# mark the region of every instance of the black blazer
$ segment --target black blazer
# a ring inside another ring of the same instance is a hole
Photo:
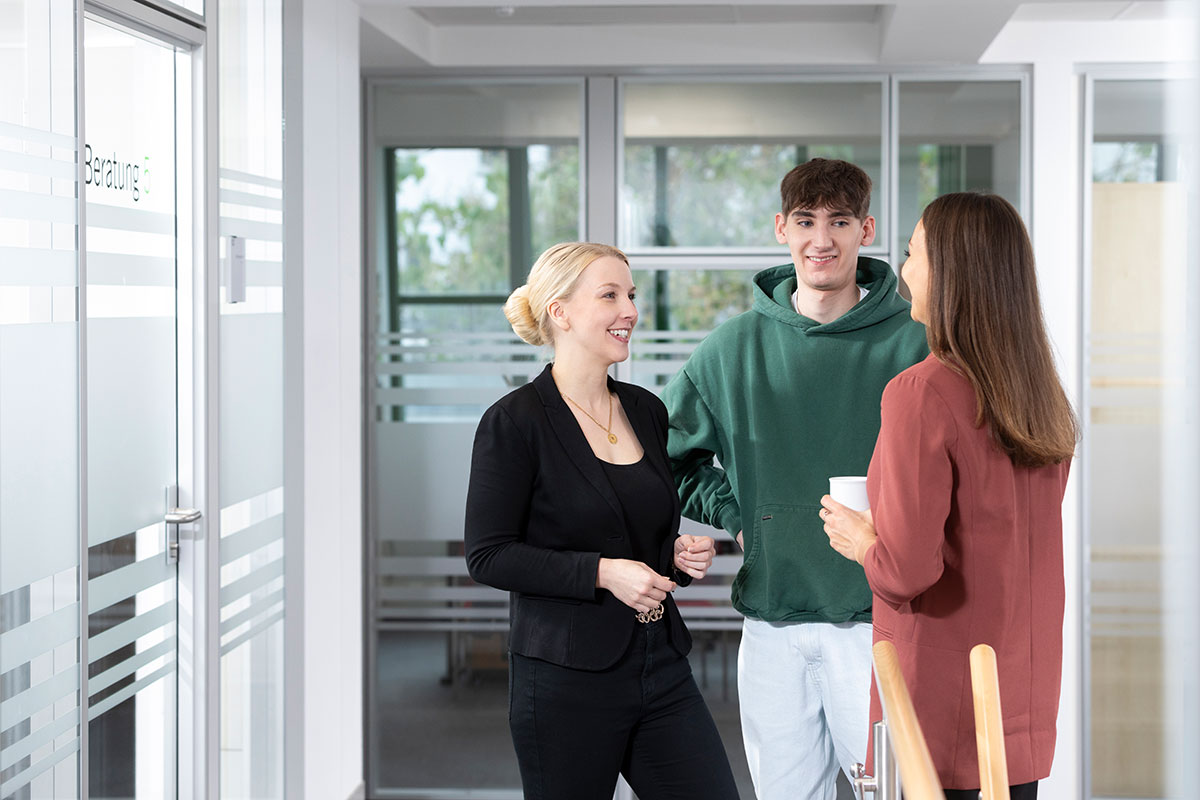
[[[573,415],[556,387],[548,367],[530,383],[509,393],[485,412],[475,435],[466,510],[465,539],[468,573],[478,582],[511,592],[509,647],[513,652],[574,668],[596,670],[612,666],[625,652],[637,623],[635,611],[595,585],[600,557],[632,559],[632,546],[621,503]],[[680,509],[666,455],[667,415],[664,404],[647,389],[608,379],[609,390],[615,391],[653,469],[671,490],[674,521],[669,535],[665,536],[655,570],[684,586],[691,578],[673,569],[673,549],[678,533]],[[687,655],[692,642],[670,594],[664,603],[671,643],[680,654]]]

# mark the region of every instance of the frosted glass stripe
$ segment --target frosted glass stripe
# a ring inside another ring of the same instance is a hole
[[[139,232],[175,236],[175,215],[136,209],[131,209],[89,202],[86,207],[86,220],[89,228],[106,228],[129,232]]]
[[[277,210],[283,210],[283,201],[281,197],[275,197],[228,189],[221,189],[219,195],[221,202],[235,205]]]
[[[93,696],[126,677],[135,674],[138,669],[165,655],[171,656],[168,663],[173,664],[176,660],[175,656],[176,636],[170,636],[162,642],[122,661],[94,677],[89,678],[88,683],[89,696]]]
[[[246,278],[248,286],[264,286],[277,287],[283,285],[283,271],[281,262],[257,261],[246,261]]]
[[[432,341],[453,343],[470,342],[506,342],[515,344],[513,350],[520,349],[516,346],[519,341],[514,334],[499,332],[468,332],[440,331],[435,335],[425,336],[415,336],[410,333],[377,332],[371,337],[375,342],[383,344],[402,344],[407,341],[416,341],[427,342]],[[638,333],[639,339],[643,340],[655,334],[651,333]],[[684,338],[688,337],[688,332],[682,332],[678,335]],[[521,343],[528,355],[528,344]],[[701,339],[704,335],[698,335],[697,340]]]
[[[31,143],[47,145],[74,150],[76,146],[76,140],[74,135],[66,135],[6,122],[0,122],[0,135],[13,138],[19,138]]]
[[[150,611],[145,612],[89,638],[88,643],[88,660],[93,663],[101,657],[108,655],[165,625],[175,625],[175,601],[173,599]]]
[[[404,362],[379,362],[373,368],[376,375],[402,375],[409,374],[432,375],[477,375],[486,377],[516,375],[537,375],[545,365],[530,361],[530,368],[526,370],[520,369],[520,365],[502,361],[470,362],[463,361],[447,363],[443,362],[423,362],[408,361]]]
[[[17,773],[14,777],[0,785],[0,797],[8,797],[26,786],[44,772],[66,758],[76,753],[79,748],[79,739],[75,738],[66,745],[55,751],[50,755],[21,772]]]
[[[239,647],[246,642],[254,638],[283,619],[284,613],[282,609],[269,618],[253,628],[249,631],[221,647],[221,655],[223,656]]]
[[[0,752],[0,772],[7,770],[15,764],[28,757],[43,746],[64,733],[77,726],[79,717],[79,708],[73,708],[67,713],[35,731],[19,741],[9,745]]]
[[[509,387],[497,386],[493,388],[459,387],[450,387],[435,389],[411,388],[397,388],[375,389],[375,399],[379,405],[420,405],[424,406],[447,405],[487,405],[497,400],[509,391]]]
[[[226,179],[273,188],[283,189],[283,181],[279,179],[275,179],[227,168],[223,168],[219,170],[219,177],[222,181]]]
[[[160,553],[88,581],[88,612],[92,614],[117,602],[133,596],[138,592],[175,578],[176,572],[175,565],[166,563],[165,555]]]
[[[224,507],[264,494],[283,485],[283,422],[281,410],[284,402],[283,375],[283,327],[281,314],[250,313],[243,316],[222,317],[219,331],[221,370],[219,409],[219,450],[221,461],[219,492]]]
[[[220,589],[220,606],[225,607],[234,601],[267,584],[283,575],[283,558],[281,557],[255,570],[251,574],[234,581]]]
[[[0,285],[13,286],[75,286],[77,282],[76,253],[72,250],[56,250],[0,246]]]
[[[87,258],[87,280],[89,285],[103,284],[129,286],[166,286],[174,288],[176,284],[176,264],[173,258],[142,255],[113,254],[89,252]]]
[[[69,180],[75,180],[77,176],[76,167],[74,161],[42,157],[0,149],[0,170],[8,170],[18,173],[37,176]]]
[[[49,707],[64,696],[77,692],[79,687],[79,671],[77,663],[48,679],[18,693],[0,703],[0,731],[6,730],[29,718],[38,712]]]
[[[237,533],[221,539],[220,548],[220,564],[226,565],[276,541],[281,540],[283,535],[282,515],[276,515],[256,523]]]
[[[96,704],[88,707],[88,722],[92,721],[135,694],[173,672],[176,668],[173,661],[146,677],[133,683]]]
[[[55,197],[40,193],[11,190],[0,190],[0,218],[7,218],[69,224],[76,223],[76,202],[74,197]]]
[[[89,463],[88,545],[92,546],[152,525],[163,526],[163,488],[177,481],[176,366],[176,322],[174,318],[92,319],[88,329]],[[174,293],[163,286],[145,290],[157,303],[172,304]],[[111,291],[108,299],[115,302],[123,290],[118,287],[91,287]],[[99,310],[91,306],[88,314]]]
[[[75,640],[78,634],[79,619],[77,602],[0,634],[0,674],[29,662],[39,655],[49,652],[59,645]]]
[[[284,599],[284,589],[280,588],[263,598],[255,601],[247,608],[221,621],[220,626],[220,635],[223,637],[239,627],[274,610]]]
[[[223,216],[220,220],[220,235],[226,237],[235,235],[247,239],[274,242],[282,242],[283,225],[279,223],[258,222]]]

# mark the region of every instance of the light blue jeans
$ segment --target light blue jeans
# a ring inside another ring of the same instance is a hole
[[[771,623],[746,618],[738,658],[738,689],[745,751],[758,800],[835,800],[838,766],[849,775],[852,764],[865,760],[869,731],[872,623]]]

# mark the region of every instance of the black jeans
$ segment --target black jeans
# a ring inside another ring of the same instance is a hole
[[[1036,800],[1037,794],[1037,781],[1016,785],[1010,787],[1010,800]],[[978,800],[980,789],[972,790],[945,790],[946,800]]]
[[[638,625],[629,649],[616,665],[600,672],[567,668],[516,654],[510,654],[510,724],[526,800],[611,800],[619,772],[642,800],[738,800],[737,790],[721,739],[691,673],[690,663],[670,646],[664,621]]]

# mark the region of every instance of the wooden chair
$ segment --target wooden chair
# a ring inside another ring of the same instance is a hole
[[[978,644],[970,651],[970,661],[981,791],[981,800],[1010,800],[1010,796],[999,689],[997,664],[995,652],[988,644]]]

